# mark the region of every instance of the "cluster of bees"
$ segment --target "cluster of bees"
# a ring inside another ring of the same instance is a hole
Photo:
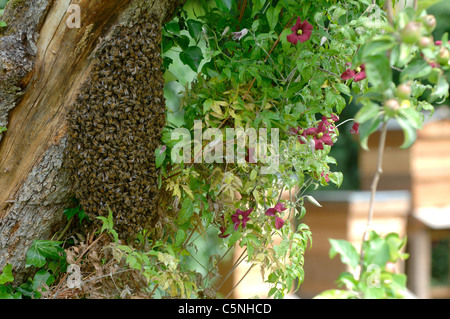
[[[68,144],[65,161],[74,195],[90,217],[108,216],[108,206],[113,213],[115,228],[121,238],[130,238],[144,228],[152,227],[158,220],[158,216],[153,216],[158,209],[157,171],[155,165],[154,150],[158,147],[165,122],[164,81],[161,69],[162,60],[160,54],[161,28],[158,19],[146,12],[142,12],[137,23],[132,26],[118,26],[113,36],[105,41],[96,53],[93,67],[91,73],[81,89],[68,114]]]

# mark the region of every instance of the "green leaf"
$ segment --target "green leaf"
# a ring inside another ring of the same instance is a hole
[[[7,26],[6,22],[2,21],[0,21],[0,27],[6,27]]]
[[[355,121],[359,123],[360,124],[362,124],[370,120],[374,119],[378,117],[379,107],[379,105],[373,102],[367,100],[362,102],[363,103],[363,107],[359,110],[355,116]]]
[[[163,163],[166,156],[166,146],[159,146],[155,151],[155,160],[156,168],[159,168],[162,164]]]
[[[13,282],[14,281],[14,277],[12,273],[12,265],[10,264],[6,264],[3,268],[2,273],[0,276],[0,285],[2,285],[9,282]]]
[[[271,7],[273,6],[269,7],[266,13],[266,17],[268,21],[269,26],[272,31],[275,29],[276,25],[278,22],[279,15],[281,10],[281,6]]]
[[[217,6],[218,9],[222,11],[227,13],[231,10],[232,6],[232,4],[233,0],[215,0],[215,2]]]
[[[251,17],[253,17],[264,7],[266,0],[253,0],[252,3],[252,12]]]
[[[384,55],[380,55],[376,56],[370,56],[365,58],[366,63],[365,64],[365,70],[367,77],[372,85],[376,87],[380,86],[380,87],[385,89],[389,88],[392,80],[392,73],[389,62],[388,58]]]
[[[381,122],[381,120],[378,116],[360,125],[359,129],[360,143],[361,147],[365,150],[368,150],[368,144],[367,146],[369,136],[378,129],[379,126]]]
[[[351,96],[351,92],[349,87],[347,85],[340,83],[336,83],[332,85],[337,89],[337,90],[346,95]]]
[[[425,61],[421,59],[418,59],[409,64],[401,73],[400,76],[400,81],[403,82],[416,78],[420,78],[426,76],[430,74],[432,70],[432,67]]]
[[[178,219],[178,224],[181,225],[189,221],[194,211],[194,204],[193,200],[189,197],[186,197],[183,201],[182,206],[179,212]]]
[[[354,270],[358,266],[359,260],[359,255],[354,246],[350,242],[343,240],[329,239],[331,246],[330,253],[329,251],[329,256],[332,260],[338,253],[341,255],[341,259],[342,263],[351,266]]]
[[[444,0],[418,0],[418,5],[417,12],[422,12],[420,11],[425,10],[434,5]]]
[[[387,35],[383,35],[385,36],[379,36],[374,38],[369,42],[364,45],[363,52],[363,57],[373,56],[380,55],[384,53],[393,48],[396,43],[395,38],[394,40],[393,36]]]
[[[413,127],[409,121],[401,117],[398,117],[397,120],[402,129],[404,133],[404,142],[400,147],[401,149],[405,149],[410,147],[415,141],[417,136],[417,133],[416,128]]]
[[[446,77],[441,75],[438,80],[438,81],[431,94],[429,98],[429,100],[431,103],[435,101],[439,98],[444,98],[448,97],[449,93],[449,85],[446,79]]]
[[[373,264],[375,264],[383,268],[390,259],[390,251],[389,246],[383,238],[375,238],[377,239],[370,240],[367,244],[367,248],[365,248],[364,262],[366,266]]]
[[[203,56],[202,52],[200,48],[196,46],[190,46],[182,51],[179,56],[181,61],[185,64],[189,66],[193,71],[197,72],[198,69],[202,60],[203,60]]]
[[[417,129],[421,129],[423,125],[424,118],[423,114],[419,112],[411,107],[407,107],[409,108],[400,108],[399,113],[399,115],[408,121],[411,125],[412,126]]]
[[[46,258],[53,260],[65,260],[65,253],[63,249],[59,246],[62,242],[58,241],[40,240],[35,240],[32,245],[28,250],[26,256],[26,267],[34,266],[39,268],[44,266],[46,263]]]
[[[192,38],[196,39],[201,34],[203,25],[202,23],[196,20],[190,19],[189,18],[186,22],[188,30],[189,33]]]
[[[38,288],[43,286],[44,284],[48,286],[49,286],[55,281],[55,277],[53,276],[48,272],[44,270],[39,270],[35,275],[32,282],[32,288],[33,290],[37,290]]]
[[[186,231],[180,228],[177,232],[175,242],[175,246],[179,246],[183,244],[186,238]]]

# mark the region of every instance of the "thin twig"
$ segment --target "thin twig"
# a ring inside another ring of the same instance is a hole
[[[247,249],[246,247],[244,250],[238,258],[234,264],[232,268],[224,278],[220,284],[216,287],[216,291],[220,290],[220,289],[228,278],[229,278],[234,271],[245,258],[246,257],[242,258],[242,256],[246,253]]]
[[[360,279],[363,272],[364,251],[363,249],[364,243],[368,240],[368,236],[370,229],[372,226],[373,214],[375,199],[376,192],[379,179],[382,173],[382,163],[384,151],[387,132],[387,122],[384,122],[381,130],[379,143],[378,148],[377,169],[373,178],[371,186],[371,195],[369,204],[369,208],[367,224],[365,232],[363,238],[360,250]]]
[[[228,298],[231,294],[243,280],[255,265],[256,264],[252,264],[247,271],[242,277],[239,281],[230,291],[225,298],[225,299],[229,299]]]
[[[385,7],[387,14],[389,23],[392,24],[393,24],[394,20],[394,16],[393,5],[392,0],[386,0]]]

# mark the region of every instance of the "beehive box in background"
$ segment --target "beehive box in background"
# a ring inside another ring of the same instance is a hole
[[[330,244],[329,238],[349,240],[355,247],[359,251],[366,226],[369,207],[370,191],[324,191],[314,193],[313,196],[318,200],[322,207],[307,204],[307,212],[302,222],[308,224],[312,232],[313,242],[312,248],[305,253],[305,279],[298,293],[299,297],[310,298],[327,289],[336,289],[335,281],[342,272],[348,270],[337,255],[332,261],[329,257]],[[401,237],[406,234],[407,216],[410,211],[410,195],[408,191],[379,191],[375,198],[373,229],[383,235],[393,232],[399,233]],[[400,271],[404,265],[399,265]]]

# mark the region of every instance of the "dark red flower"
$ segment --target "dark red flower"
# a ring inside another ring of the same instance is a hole
[[[241,225],[242,223],[242,228],[245,228],[246,226],[247,221],[248,221],[251,219],[248,217],[253,210],[253,208],[252,208],[245,211],[243,211],[239,209],[236,210],[236,213],[231,216],[234,225],[232,229],[237,230],[240,224]]]
[[[249,163],[256,163],[257,161],[255,157],[256,149],[254,148],[250,148],[246,150],[246,152],[245,161]]]
[[[220,229],[221,233],[217,236],[219,237],[222,238],[226,238],[231,235],[229,234],[225,235],[224,233],[226,232],[226,228],[224,225],[220,227]]]
[[[359,124],[358,122],[354,122],[354,123],[351,129],[350,128],[350,133],[353,134],[359,134]]]
[[[296,23],[291,29],[293,33],[287,36],[287,40],[291,43],[295,45],[296,45],[299,40],[302,43],[310,39],[312,32],[313,26],[307,21],[302,22],[300,17],[298,17]]]
[[[221,238],[226,238],[231,235],[229,234],[225,235],[225,233],[227,229],[226,225],[225,224],[225,220],[224,215],[221,215],[222,223],[221,227],[220,225],[220,229],[221,233],[218,236]]]
[[[314,148],[316,150],[322,150],[323,148],[323,144],[330,145],[328,146],[332,146],[334,145],[330,135],[329,134],[327,126],[324,121],[320,121],[319,124],[317,128],[310,128],[306,130],[306,135],[312,136],[315,143]]]
[[[270,216],[274,216],[275,218],[275,228],[278,229],[282,228],[285,222],[283,219],[278,216],[281,212],[287,209],[284,205],[283,203],[277,203],[275,206],[275,207],[267,209],[267,210],[265,213],[265,215]]]
[[[354,81],[357,82],[362,80],[366,78],[365,68],[365,64],[360,65],[360,66],[353,70],[350,68],[343,72],[341,76],[342,81],[343,80],[347,80],[353,78],[354,78]],[[345,64],[350,67],[351,63],[350,63]]]

